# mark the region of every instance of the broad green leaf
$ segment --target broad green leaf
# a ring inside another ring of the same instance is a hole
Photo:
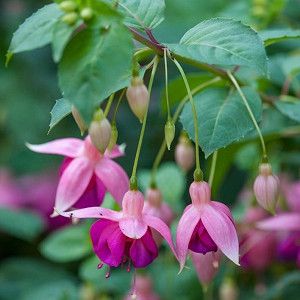
[[[280,100],[274,102],[276,108],[284,115],[293,120],[297,122],[300,122],[300,99],[289,96],[284,96],[280,98]]]
[[[194,99],[198,117],[199,139],[199,143],[206,156],[207,157],[215,151],[243,138],[253,130],[254,126],[246,108],[239,94],[234,90],[229,91],[225,88],[215,88],[206,90],[196,96]],[[245,95],[257,121],[261,120],[262,106],[260,98],[254,90],[248,87],[245,87],[241,89]],[[187,103],[181,115],[181,121],[185,130],[186,130],[191,138],[194,139],[194,127],[192,113],[190,104]]]
[[[51,42],[53,30],[56,23],[58,19],[63,13],[59,8],[57,4],[53,4],[47,5],[40,9],[30,17],[26,19],[24,23],[20,26],[14,34],[8,51],[8,60],[13,54],[34,49],[42,47],[46,45]]]
[[[164,19],[164,14],[165,4],[164,0],[122,0],[118,2],[120,7],[123,10],[126,16],[125,21],[126,25],[142,29],[152,29],[159,25]]]
[[[63,98],[56,100],[55,104],[52,109],[50,113],[51,114],[51,118],[49,126],[49,130],[48,133],[64,118],[71,113],[72,107],[71,103],[67,100]]]
[[[0,208],[0,231],[4,232],[15,237],[19,238],[23,240],[30,241],[34,240],[44,229],[44,223],[40,216],[31,212],[27,211],[15,211],[5,208]]]
[[[89,236],[89,228],[84,224],[80,224],[80,225],[63,228],[53,233],[44,240],[40,246],[41,253],[50,260],[58,262],[67,262],[77,260],[85,256],[91,252],[91,242]]]
[[[287,40],[292,39],[300,38],[300,30],[290,29],[272,29],[270,30],[266,30],[259,32],[259,34],[261,38],[264,42],[265,46],[268,46],[273,44],[276,43]]]
[[[131,35],[124,25],[115,21],[106,29],[89,29],[82,31],[73,38],[66,48],[62,59],[59,66],[59,82],[65,98],[75,105],[84,119],[88,124],[94,111],[101,102],[111,94],[123,88],[129,84],[131,75],[131,63],[133,51],[133,45]]]
[[[285,56],[282,62],[282,67],[284,74],[288,77],[292,78],[296,76],[296,75],[300,73],[300,55],[294,55],[292,56],[285,57],[287,56]]]
[[[63,54],[63,52],[75,29],[79,26],[81,22],[79,21],[73,25],[69,25],[62,21],[63,20],[58,20],[55,24],[53,29],[52,46],[52,51],[53,59],[55,62],[59,62]]]
[[[194,60],[198,62],[203,63],[224,66],[245,66],[256,70],[262,74],[267,74],[267,58],[263,43],[259,36],[254,30],[238,21],[220,18],[203,21],[185,33],[179,44],[169,44],[167,45],[174,54],[184,58]]]

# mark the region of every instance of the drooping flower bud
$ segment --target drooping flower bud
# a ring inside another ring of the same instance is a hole
[[[82,19],[86,21],[90,20],[93,16],[93,10],[91,8],[87,7],[85,8],[84,8],[80,11],[80,15]]]
[[[142,79],[138,77],[133,77],[131,82],[131,86],[127,89],[126,95],[128,100],[129,105],[132,111],[138,118],[141,122],[142,122],[147,111],[149,103],[149,93],[147,88],[144,84]]]
[[[71,26],[72,25],[76,23],[74,22],[76,22],[78,18],[78,14],[75,12],[71,12],[69,13],[68,13],[62,17],[62,21],[67,24]]]
[[[76,10],[77,6],[76,2],[69,0],[71,1],[64,1],[59,4],[60,9],[67,13],[70,12],[72,12]]]
[[[260,173],[255,180],[254,185],[254,193],[258,202],[263,208],[274,214],[276,206],[278,197],[279,189],[279,181],[278,177],[272,174],[272,170],[271,165],[267,163],[260,164]]]
[[[195,162],[195,153],[193,145],[185,134],[182,134],[176,147],[175,152],[175,158],[176,162],[180,167],[183,171],[187,172],[188,171],[194,166]]]
[[[115,123],[113,123],[111,127],[112,131],[111,132],[111,136],[110,141],[108,146],[108,150],[110,150],[111,151],[115,146],[117,142],[118,138],[118,131],[117,127]]]
[[[73,104],[72,109],[72,114],[75,121],[80,130],[81,134],[82,136],[87,129],[87,127],[79,112]]]
[[[97,149],[102,153],[104,153],[108,146],[111,138],[111,133],[112,131],[110,123],[104,115],[102,110],[98,110],[95,114],[94,119],[91,123],[89,129],[89,134],[92,142]]]
[[[234,300],[238,299],[238,289],[235,283],[235,282],[231,279],[228,278],[224,280],[220,288],[219,292],[220,300]]]
[[[170,147],[174,139],[175,135],[175,126],[172,120],[168,120],[166,124],[165,125],[165,138],[168,150],[170,150]]]

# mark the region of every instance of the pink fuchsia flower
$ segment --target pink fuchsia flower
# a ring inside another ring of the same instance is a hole
[[[260,164],[260,175],[258,175],[254,183],[253,190],[254,188],[254,193],[259,204],[261,206],[268,211],[274,214],[278,198],[279,192],[279,181],[278,177],[272,174],[272,170],[271,165],[267,163]]]
[[[239,265],[239,247],[237,235],[233,219],[231,214],[227,206],[219,202],[210,201],[211,191],[208,183],[203,181],[201,182],[193,182],[191,185],[189,190],[192,201],[191,205],[187,206],[179,222],[177,230],[177,253],[180,264],[180,271],[182,271],[185,263],[188,250],[198,253],[205,254],[211,252],[215,252],[219,249],[225,255],[235,263]]]
[[[28,148],[35,152],[42,153],[63,155],[68,158],[64,163],[62,175],[58,185],[55,202],[55,208],[59,211],[65,211],[73,206],[83,197],[85,197],[97,199],[97,206],[102,203],[104,194],[103,190],[106,189],[120,205],[123,196],[128,189],[129,183],[128,177],[124,170],[116,163],[111,159],[124,155],[119,147],[115,147],[111,152],[105,152],[103,156],[91,142],[90,138],[88,135],[85,140],[71,138],[61,139],[39,145],[28,145]],[[89,192],[92,196],[88,197]]]
[[[62,213],[63,216],[79,218],[101,218],[93,224],[91,228],[90,233],[93,245],[94,251],[101,261],[111,267],[117,267],[126,262],[131,263],[136,268],[143,268],[150,264],[158,255],[158,249],[150,229],[154,229],[162,235],[169,245],[175,256],[176,252],[174,248],[170,231],[167,225],[160,219],[143,212],[144,200],[143,194],[138,191],[128,191],[124,196],[122,203],[122,211],[118,212],[108,209],[97,207],[93,207]]]
[[[209,252],[205,254],[193,252],[191,250],[191,257],[200,282],[205,286],[209,285],[217,273],[219,269],[219,265],[221,257],[221,253],[219,251],[215,252]]]
[[[298,268],[300,268],[300,231],[296,232],[293,232],[289,234],[280,240],[277,250],[277,253],[280,259],[286,261],[296,261]]]
[[[285,190],[285,194],[287,203],[291,211],[299,212],[300,214],[300,181],[299,181],[289,184],[288,186]]]

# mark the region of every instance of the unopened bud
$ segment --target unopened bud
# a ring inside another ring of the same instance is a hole
[[[91,8],[87,7],[88,8],[83,8],[80,13],[81,18],[86,21],[90,20],[93,16],[93,10]]]
[[[74,22],[76,22],[78,18],[78,14],[75,12],[72,12],[68,13],[62,17],[62,21],[69,25],[72,25],[76,23]]]
[[[104,153],[108,146],[111,138],[111,132],[112,132],[110,123],[104,115],[102,110],[100,110],[95,114],[94,119],[91,123],[89,129],[89,134],[92,142],[97,149],[102,153]]]
[[[272,170],[271,165],[267,163],[260,164],[260,173],[255,180],[253,188],[254,189],[254,193],[259,204],[261,206],[268,211],[275,214],[275,210],[278,198],[279,190],[279,181],[278,177],[272,174]]]
[[[111,151],[115,146],[117,142],[118,138],[118,130],[115,123],[113,123],[111,129],[112,129],[111,134],[110,143],[109,141],[108,150],[110,150]]]
[[[149,93],[147,88],[144,84],[142,79],[138,77],[134,77],[132,80],[131,85],[127,90],[126,94],[128,101],[130,107],[132,111],[138,118],[141,122],[142,122],[147,111],[149,103]]]
[[[77,6],[77,4],[73,1],[64,1],[59,4],[60,9],[63,10],[63,11],[69,13],[67,12],[72,12],[76,10]]]
[[[87,127],[84,121],[80,115],[79,111],[77,110],[75,106],[72,106],[72,114],[75,121],[80,130],[81,134],[83,135],[84,133],[87,129]]]
[[[168,150],[170,150],[170,147],[174,139],[175,135],[175,126],[172,120],[168,120],[165,126],[165,138]]]
[[[153,188],[148,188],[146,192],[146,199],[149,203],[152,206],[159,207],[161,205],[162,201],[162,195],[159,189]]]
[[[195,151],[193,146],[189,139],[184,135],[183,134],[180,138],[179,142],[176,147],[175,152],[175,160],[178,165],[182,170],[186,172],[188,171],[194,166],[195,162]]]
[[[230,279],[225,279],[225,280],[222,284],[219,291],[220,296],[220,300],[234,300],[238,299],[238,290],[236,284]]]

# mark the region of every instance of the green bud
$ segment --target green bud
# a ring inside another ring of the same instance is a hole
[[[59,4],[60,9],[67,13],[72,12],[76,11],[77,5],[74,1],[64,1]]]
[[[93,119],[95,121],[100,121],[105,118],[105,116],[103,110],[99,108],[94,114]]]
[[[72,106],[72,114],[75,121],[80,130],[82,136],[87,129],[87,127],[84,121],[80,115],[79,111],[77,110],[75,106]]]
[[[72,25],[76,23],[74,22],[76,22],[78,18],[78,14],[74,12],[69,12],[71,13],[68,13],[62,17],[62,21],[69,25]]]
[[[90,20],[93,16],[93,10],[91,8],[87,7],[85,8],[83,8],[80,13],[81,18],[86,21]]]
[[[111,151],[115,146],[117,142],[118,136],[118,130],[115,123],[111,125],[113,126],[112,127],[111,138],[108,146],[108,150]]]
[[[174,140],[175,134],[175,126],[172,120],[168,120],[165,126],[165,138],[168,149],[169,151],[173,140]]]

